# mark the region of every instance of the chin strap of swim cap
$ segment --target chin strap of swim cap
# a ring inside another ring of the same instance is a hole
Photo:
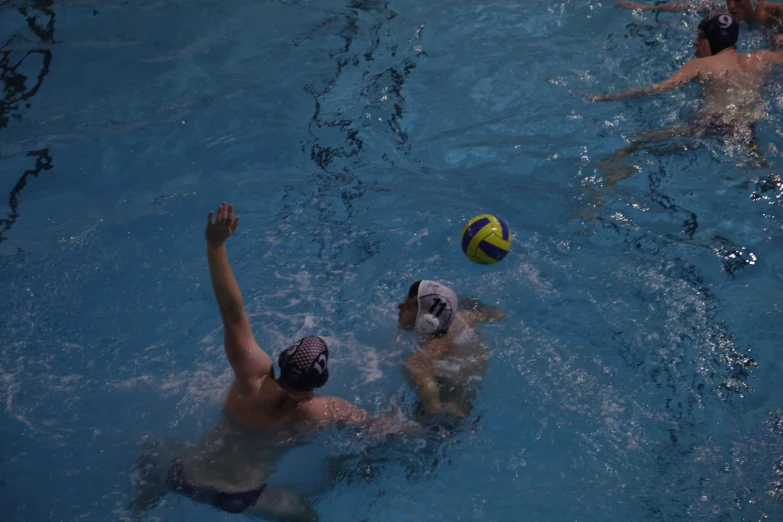
[[[449,288],[434,281],[422,281],[419,286],[418,297],[418,314],[415,326],[420,333],[427,335],[431,335],[447,331],[458,311],[457,295]]]
[[[705,17],[700,23],[698,28],[704,32],[710,45],[711,54],[714,55],[725,49],[735,45],[739,35],[739,27],[737,23],[730,14],[722,12],[712,12]]]

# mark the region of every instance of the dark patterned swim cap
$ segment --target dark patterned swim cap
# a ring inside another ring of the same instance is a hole
[[[324,340],[317,336],[309,336],[302,339],[292,346],[282,352],[278,358],[281,374],[280,378],[285,385],[297,391],[310,391],[324,385],[329,378],[328,365],[328,349]]]

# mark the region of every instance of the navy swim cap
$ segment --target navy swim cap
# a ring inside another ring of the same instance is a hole
[[[725,49],[735,45],[739,35],[739,27],[736,21],[728,13],[722,12],[712,12],[705,17],[700,23],[698,28],[704,32],[709,43],[712,55],[714,55]]]
[[[281,373],[280,380],[289,387],[297,391],[309,391],[322,386],[327,382],[329,376],[328,367],[328,349],[324,340],[316,336],[309,336],[302,339],[292,346],[285,350],[279,355],[278,362]]]

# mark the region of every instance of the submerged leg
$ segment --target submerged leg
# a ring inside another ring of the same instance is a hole
[[[636,170],[641,170],[638,166],[630,164],[625,165],[622,160],[638,150],[648,148],[657,143],[663,142],[677,136],[686,136],[694,134],[688,125],[671,125],[643,132],[626,147],[619,149],[613,154],[601,160],[598,164],[598,168],[604,175],[604,188],[610,188],[619,181],[626,178]],[[669,146],[666,150],[660,151],[664,153],[679,149],[680,147]]]
[[[304,498],[283,487],[268,484],[255,504],[244,510],[243,514],[261,518],[276,522],[317,522],[320,518]]]
[[[141,520],[148,509],[156,504],[168,491],[166,483],[168,467],[173,460],[183,455],[186,449],[185,443],[177,439],[164,439],[145,445],[145,452],[137,459],[132,476],[133,488],[137,491],[137,496],[128,506],[133,520]]]
[[[765,159],[759,147],[754,135],[748,146],[750,155],[752,159],[751,163],[751,167],[755,168],[766,169],[773,169],[772,165]]]

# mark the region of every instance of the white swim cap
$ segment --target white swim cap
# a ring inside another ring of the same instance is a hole
[[[418,313],[416,321],[416,329],[423,334],[431,335],[447,331],[458,311],[458,302],[456,294],[449,288],[434,281],[422,280],[419,286],[418,293]]]

